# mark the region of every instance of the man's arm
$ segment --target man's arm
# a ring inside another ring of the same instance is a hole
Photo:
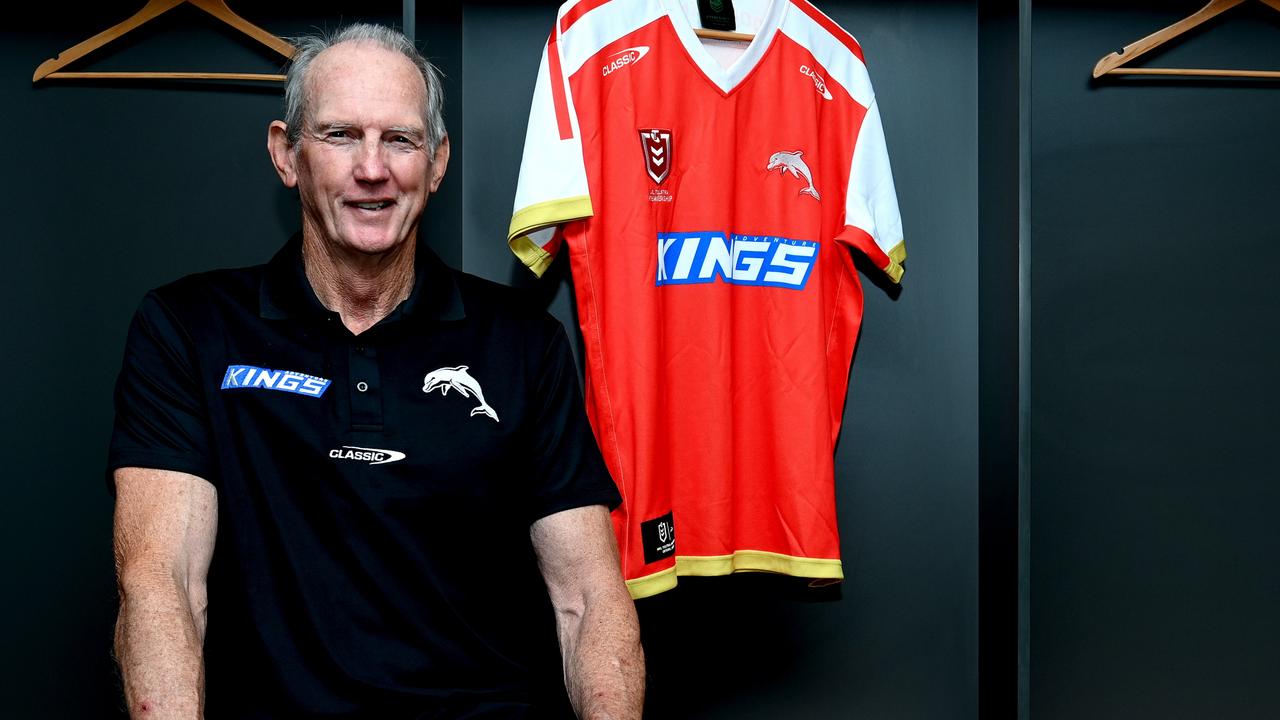
[[[644,662],[635,607],[622,580],[614,536],[607,508],[597,505],[562,511],[542,518],[532,524],[531,537],[555,612],[568,694],[578,716],[584,720],[637,720],[641,717],[644,691]]]
[[[214,547],[217,521],[216,492],[212,485],[197,476],[177,472],[129,467],[115,470],[116,493],[114,543],[120,604],[115,636],[115,652],[122,674],[127,705],[133,718],[199,718],[203,716],[203,645],[207,614],[206,578]]]

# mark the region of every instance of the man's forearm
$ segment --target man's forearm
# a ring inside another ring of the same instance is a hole
[[[579,718],[583,720],[639,720],[643,707],[645,668],[638,628],[630,598],[613,599],[614,605],[625,603],[625,612],[618,612],[607,604],[603,606],[594,603],[583,610],[582,614],[568,613],[561,616],[562,651],[564,655],[566,685],[571,702]]]
[[[189,720],[203,717],[203,608],[196,614],[187,591],[162,573],[150,574],[135,573],[121,579],[121,601],[115,636],[115,649],[124,684],[124,693],[131,717],[160,720],[174,718]]]
[[[635,607],[622,579],[609,511],[601,504],[560,511],[536,521],[531,528],[531,537],[555,612],[567,691],[580,720],[640,720],[643,708],[644,684],[644,659]]]

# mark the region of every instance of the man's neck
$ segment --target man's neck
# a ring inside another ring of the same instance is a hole
[[[303,233],[303,257],[306,276],[317,297],[326,308],[339,314],[344,325],[354,334],[359,334],[377,324],[411,294],[415,277],[415,247],[412,241],[406,242],[387,253],[375,256],[352,255]]]

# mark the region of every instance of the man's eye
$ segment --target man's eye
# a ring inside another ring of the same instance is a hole
[[[412,145],[413,143],[412,139],[406,136],[398,135],[393,138],[393,142],[399,144]]]
[[[334,139],[343,139],[349,136],[346,130],[334,130],[333,131],[329,131],[326,135],[327,138]]]

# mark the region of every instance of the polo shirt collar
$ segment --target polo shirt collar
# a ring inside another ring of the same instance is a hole
[[[306,276],[303,260],[301,232],[293,236],[275,255],[266,266],[260,286],[260,316],[265,319],[279,320],[284,319],[324,318],[334,314],[321,304]],[[426,244],[419,243],[415,255],[415,280],[410,296],[393,310],[382,322],[392,321],[397,319],[449,321],[463,319],[465,315],[463,302],[453,273]]]

